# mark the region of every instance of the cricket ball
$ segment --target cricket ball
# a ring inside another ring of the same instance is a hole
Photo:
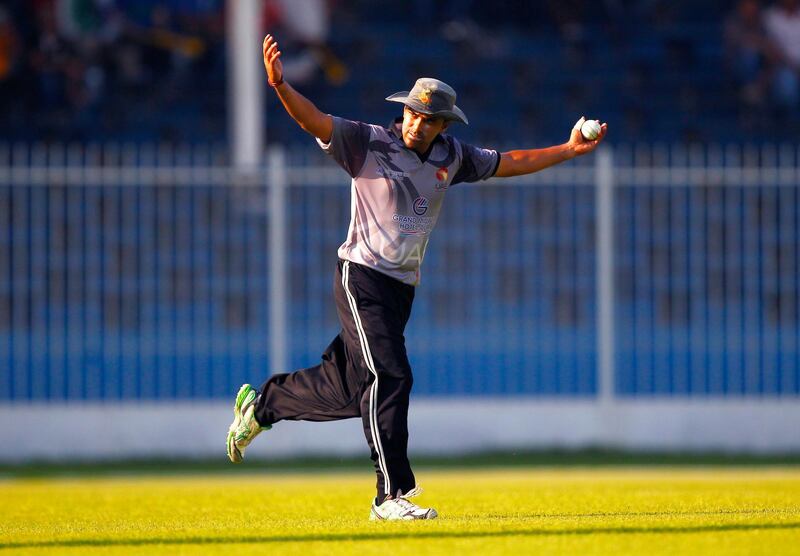
[[[585,140],[596,140],[600,133],[601,127],[598,120],[586,120],[581,127],[581,133]]]

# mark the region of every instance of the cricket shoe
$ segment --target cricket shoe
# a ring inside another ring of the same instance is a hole
[[[382,504],[377,505],[373,502],[370,514],[370,521],[399,520],[409,520],[432,519],[437,518],[438,514],[436,510],[431,508],[423,508],[409,501],[406,497],[418,495],[422,490],[416,487],[406,494],[386,500]]]
[[[250,384],[243,384],[237,395],[234,407],[234,419],[229,428],[227,439],[227,454],[232,463],[242,463],[245,449],[260,432],[270,429],[271,426],[262,427],[257,421],[254,415],[257,392]]]

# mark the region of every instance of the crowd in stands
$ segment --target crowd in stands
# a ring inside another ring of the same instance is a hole
[[[795,126],[800,120],[800,0],[779,0],[765,9],[758,0],[739,0],[724,22],[724,35],[726,58],[729,73],[737,83],[737,92],[740,103],[740,123],[745,129],[761,126],[772,126],[778,119]]]
[[[700,3],[685,0],[548,0],[543,2],[452,0],[263,0],[263,26],[282,38],[287,76],[329,111],[356,117],[382,117],[385,112],[371,111],[370,105],[382,106],[380,97],[408,86],[420,72],[437,73],[478,106],[493,102],[498,87],[507,93],[495,116],[476,120],[469,130],[475,139],[530,137],[530,129],[560,125],[546,120],[555,112],[594,110],[628,140],[652,140],[653,118],[663,117],[663,136],[672,140],[712,139],[697,126],[698,115],[712,122],[715,133],[750,133],[757,139],[783,139],[787,125],[800,127],[800,0],[712,0]],[[226,137],[225,0],[5,0],[0,9],[0,140],[47,141],[224,141]],[[280,131],[268,139],[294,141],[290,124],[281,130],[280,112],[270,108]]]
[[[224,106],[224,47],[223,0],[173,0],[167,3],[148,0],[8,0],[0,9],[0,101],[3,107],[0,117],[0,135],[25,140],[65,140],[90,141],[127,135],[136,138],[136,127],[146,128],[160,139],[168,140],[179,135],[175,128],[184,122],[168,116],[184,113],[183,107],[209,101],[208,110],[192,111],[190,117],[198,129],[216,130],[223,119],[213,113]]]

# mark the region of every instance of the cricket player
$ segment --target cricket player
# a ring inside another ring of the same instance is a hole
[[[566,143],[548,148],[503,152],[471,146],[445,133],[451,122],[469,123],[465,114],[456,104],[456,92],[438,79],[419,78],[411,90],[393,94],[385,100],[404,104],[402,125],[390,129],[327,115],[283,80],[281,53],[274,37],[267,35],[263,43],[263,57],[269,83],[291,117],[350,175],[352,200],[349,231],[339,250],[334,283],[334,293],[341,330],[323,353],[319,365],[269,377],[258,391],[247,383],[240,388],[234,405],[234,419],[227,436],[227,455],[233,463],[241,463],[246,446],[261,432],[287,420],[326,421],[360,417],[377,475],[377,494],[371,506],[370,520],[434,519],[437,511],[416,505],[409,499],[421,492],[407,458],[409,396],[414,383],[403,337],[427,244],[449,189],[458,183],[529,174],[593,151],[606,135],[607,125],[603,123],[596,140],[585,140],[579,129],[585,118],[579,120]]]

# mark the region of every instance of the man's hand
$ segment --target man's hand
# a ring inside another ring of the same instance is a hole
[[[597,138],[593,140],[588,140],[584,138],[581,132],[581,126],[586,121],[585,117],[581,117],[576,123],[571,132],[570,138],[567,144],[576,157],[593,151],[606,135],[607,129],[607,123],[601,124],[600,132]]]
[[[314,104],[292,88],[288,82],[284,84],[283,79],[283,69],[277,42],[273,36],[268,34],[265,38],[263,44],[263,55],[265,68],[271,85],[289,115],[306,131],[319,139],[324,143],[330,143],[333,131],[333,120],[332,116],[322,113]]]
[[[278,49],[278,44],[274,37],[268,34],[265,38],[263,44],[263,56],[265,68],[267,73],[269,82],[273,84],[281,83],[283,79],[283,74],[282,63],[280,60],[281,53]]]

